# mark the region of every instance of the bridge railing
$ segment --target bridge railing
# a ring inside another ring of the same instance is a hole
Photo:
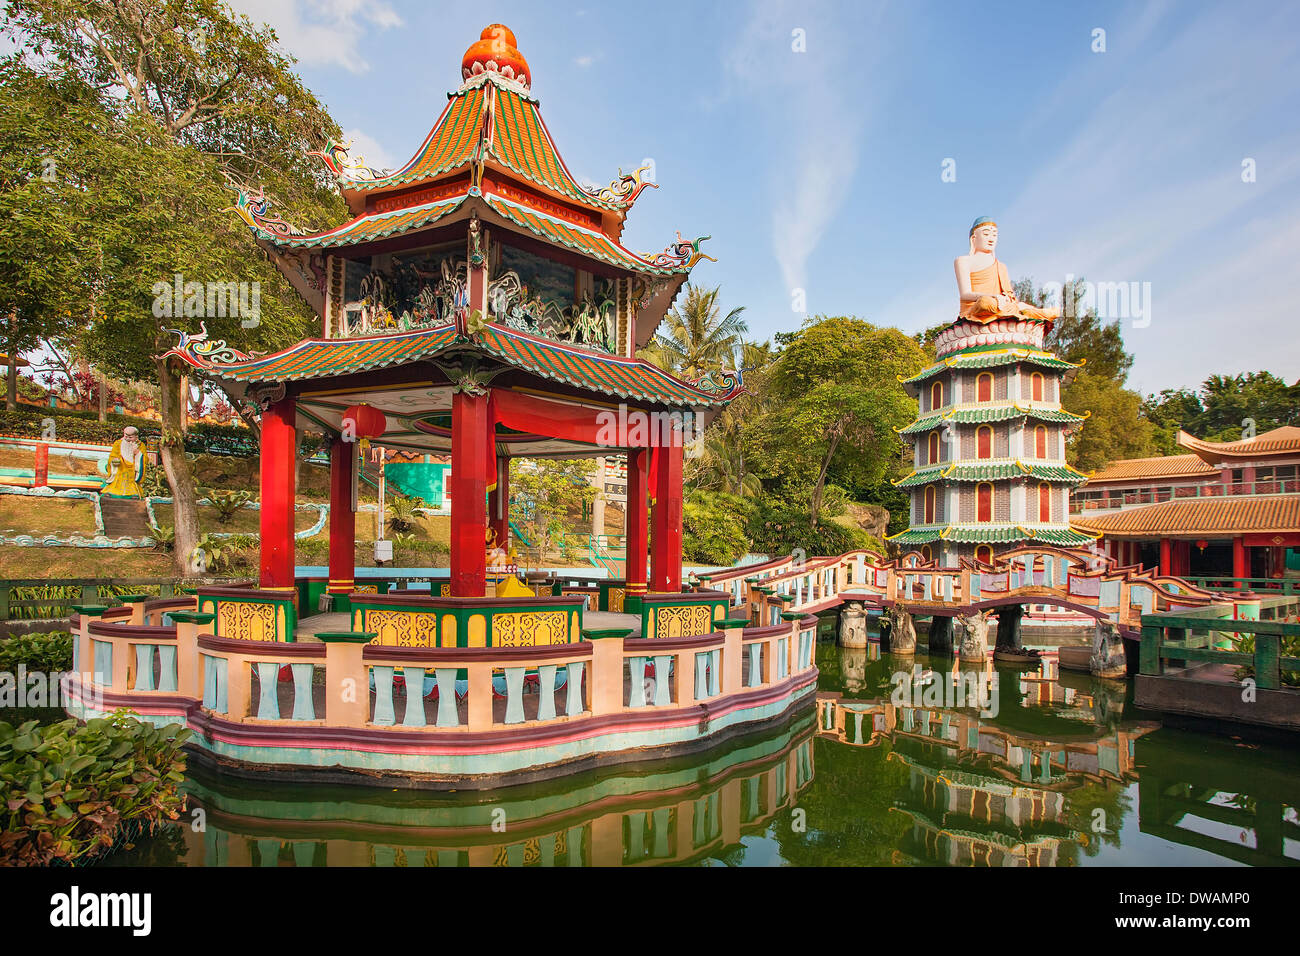
[[[1159,677],[1174,669],[1185,672],[1200,665],[1232,665],[1239,675],[1253,677],[1258,688],[1274,690],[1286,685],[1300,687],[1300,647],[1300,623],[1295,623],[1299,600],[1294,597],[1264,599],[1254,604],[1214,605],[1171,612],[1143,614],[1141,627],[1140,674]],[[1256,614],[1259,619],[1252,619],[1242,614]]]

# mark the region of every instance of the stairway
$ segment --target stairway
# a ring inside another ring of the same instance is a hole
[[[149,534],[147,510],[144,502],[137,499],[114,498],[101,495],[100,504],[104,525],[104,535],[111,539],[126,537],[139,538]]]

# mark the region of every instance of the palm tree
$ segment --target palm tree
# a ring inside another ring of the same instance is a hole
[[[724,368],[733,369],[748,326],[741,317],[744,307],[734,308],[723,317],[717,303],[719,288],[704,290],[687,284],[685,291],[685,300],[666,316],[667,328],[656,335],[642,356],[678,375],[696,380],[708,372]]]

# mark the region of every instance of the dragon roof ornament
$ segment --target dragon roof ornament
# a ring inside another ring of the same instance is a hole
[[[274,238],[284,238],[305,235],[302,230],[290,224],[271,212],[272,201],[266,196],[263,187],[258,187],[255,191],[245,187],[227,174],[227,185],[237,193],[236,205],[222,211],[234,211],[253,229]]]
[[[684,240],[679,230],[676,241],[672,243],[661,253],[641,256],[654,266],[661,268],[691,268],[702,258],[717,262],[716,258],[701,252],[699,248],[702,242],[712,238],[708,236],[700,237],[692,241]]]
[[[637,168],[626,175],[620,167],[618,177],[605,187],[583,186],[584,192],[604,202],[630,207],[646,187],[658,188],[658,184],[641,176],[643,172],[652,168],[648,163]]]
[[[253,356],[238,350],[221,340],[210,340],[205,322],[200,322],[200,333],[190,334],[181,329],[163,328],[163,331],[177,334],[179,342],[165,354],[175,355],[195,367],[202,367],[214,364],[230,364],[251,361]]]
[[[391,171],[380,169],[366,165],[363,156],[359,154],[354,159],[348,155],[353,143],[353,139],[342,143],[330,137],[322,151],[308,151],[306,155],[319,157],[339,183],[372,181],[385,178],[391,175]]]

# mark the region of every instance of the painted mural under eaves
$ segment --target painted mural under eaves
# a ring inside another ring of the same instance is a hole
[[[342,337],[352,337],[400,332],[446,324],[454,320],[456,310],[467,306],[467,267],[462,244],[450,249],[377,257],[370,268],[363,262],[348,260],[346,266]]]
[[[613,351],[616,315],[615,284],[613,280],[595,276],[513,246],[499,243],[493,245],[489,265],[488,303],[491,320],[510,328],[604,351]]]
[[[490,320],[510,328],[585,347],[613,352],[616,318],[615,283],[509,245],[493,243],[489,260],[488,312]],[[343,323],[337,334],[343,337],[379,335],[449,324],[468,304],[467,264],[461,244],[442,250],[430,250],[375,258],[371,264],[350,260],[346,263]]]

